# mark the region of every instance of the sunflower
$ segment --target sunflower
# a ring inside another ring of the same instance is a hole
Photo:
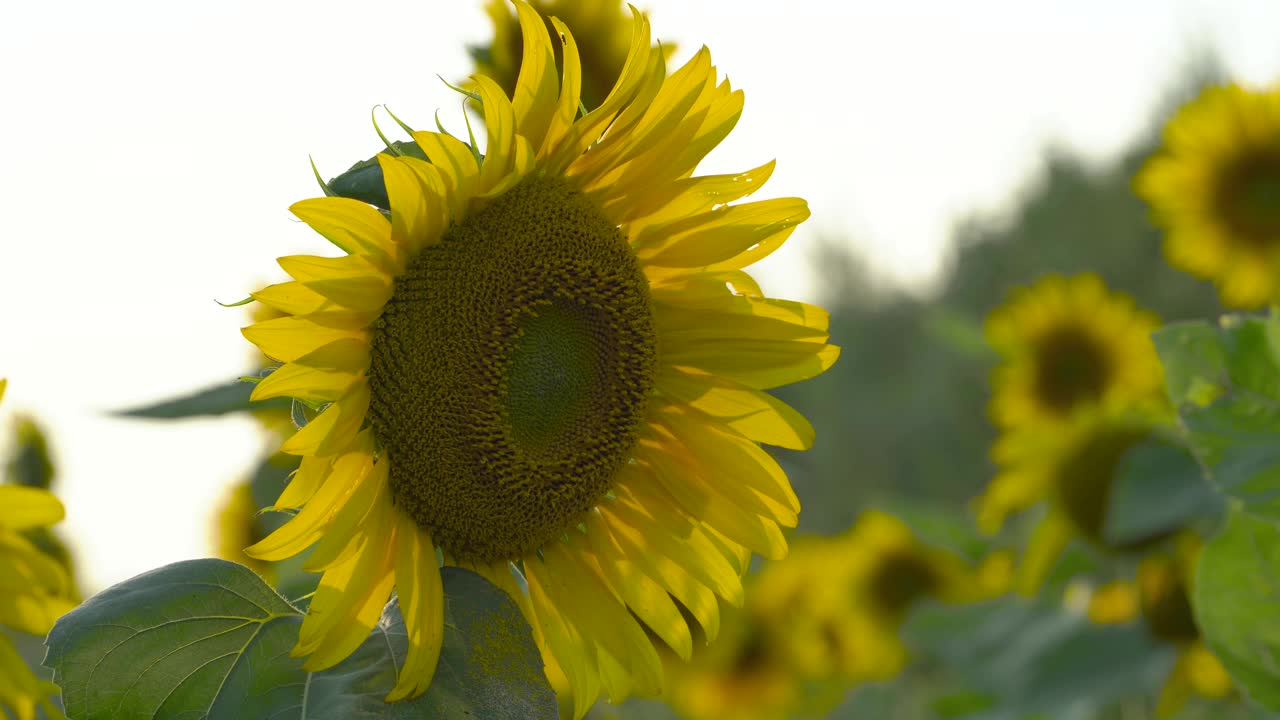
[[[663,685],[660,657],[643,625],[684,658],[693,642],[678,601],[711,638],[719,622],[717,599],[742,602],[740,577],[752,552],[779,559],[788,551],[780,527],[795,526],[799,505],[784,472],[758,442],[801,450],[811,446],[814,431],[799,413],[762,391],[818,375],[835,361],[839,349],[827,344],[828,313],[814,306],[767,298],[742,268],[773,252],[809,214],[805,201],[792,198],[729,204],[760,188],[773,163],[737,175],[692,176],[695,166],[732,128],[742,109],[742,93],[719,81],[705,48],[667,78],[664,55],[652,49],[648,20],[635,12],[629,55],[617,84],[598,108],[578,118],[581,73],[577,47],[565,24],[553,19],[564,58],[563,79],[556,77],[551,38],[531,5],[517,2],[525,52],[513,101],[486,75],[474,80],[488,135],[484,153],[445,133],[414,132],[414,139],[431,162],[381,155],[390,215],[357,201],[330,196],[296,203],[292,212],[347,253],[340,257],[289,256],[278,262],[295,279],[252,294],[289,316],[245,327],[245,337],[283,364],[257,385],[254,400],[288,395],[314,407],[314,417],[281,447],[302,463],[274,506],[299,512],[247,553],[274,562],[316,545],[304,566],[323,573],[295,649],[311,669],[330,667],[350,654],[373,628],[393,587],[405,616],[411,646],[389,701],[416,695],[429,686],[441,643],[443,596],[436,559],[479,572],[510,593],[526,614],[569,716],[581,717],[603,690],[615,702],[633,693],[658,695]]]
[[[743,609],[731,608],[723,612],[721,632],[716,643],[696,649],[689,663],[664,652],[669,683],[665,699],[681,717],[691,720],[711,720],[728,717],[737,720],[785,720],[792,717],[805,695],[803,678],[799,670],[788,663],[789,651],[793,646],[768,615],[759,611],[749,602]]]
[[[58,617],[74,607],[72,582],[64,567],[25,537],[24,533],[60,522],[64,515],[63,505],[45,489],[12,484],[0,485],[0,707],[20,720],[33,720],[38,706],[51,718],[63,718],[52,699],[59,691],[53,684],[39,679],[27,666],[4,632],[3,628],[41,636],[47,634]],[[4,393],[6,382],[0,379],[0,398]]]
[[[1125,411],[1140,407],[1160,407],[1164,401],[1163,374],[1149,335],[1161,324],[1155,315],[1135,307],[1127,296],[1109,292],[1097,275],[1084,274],[1068,278],[1057,275],[1046,275],[1033,286],[1016,290],[1007,303],[991,312],[986,321],[986,337],[1003,358],[993,375],[993,396],[990,408],[993,421],[1001,430],[1059,429],[1080,411],[1101,408],[1110,411]]]
[[[826,575],[830,578],[824,585],[846,609],[845,621],[828,628],[834,635],[832,645],[846,650],[839,663],[841,673],[852,680],[883,680],[897,676],[908,660],[907,650],[898,636],[900,628],[910,610],[919,602],[928,599],[949,603],[972,602],[1002,594],[1008,585],[1008,558],[1002,555],[993,555],[976,568],[959,556],[918,540],[907,524],[887,513],[871,510],[862,513],[853,527],[839,540],[844,560]]]
[[[849,642],[856,630],[842,627],[850,620],[848,597],[840,598],[829,590],[830,579],[850,557],[842,541],[834,538],[810,536],[791,539],[789,556],[748,576],[745,582],[746,603],[743,609],[723,612],[720,636],[715,644],[697,648],[689,665],[667,653],[670,683],[666,698],[682,717],[697,720],[727,717],[746,720],[782,720],[798,714],[822,716],[843,697],[849,682],[843,670],[850,662],[848,658],[857,650],[857,641]]]
[[[531,0],[530,5],[545,19],[555,16],[572,32],[580,43],[578,49],[581,76],[580,99],[585,108],[595,108],[604,100],[619,78],[630,51],[631,19],[626,10],[627,4],[618,0]],[[493,39],[487,46],[472,46],[471,51],[478,72],[493,78],[508,96],[514,96],[521,64],[523,42],[518,17],[507,0],[490,0],[485,7],[495,30]],[[668,60],[676,46],[667,42],[660,49]],[[557,66],[563,67],[563,57],[559,48],[554,48]],[[546,20],[548,31],[554,34],[557,30]]]
[[[1231,307],[1254,308],[1276,301],[1280,290],[1280,87],[1255,91],[1233,84],[1205,89],[1199,97],[1183,106],[1165,126],[1163,147],[1137,174],[1133,187],[1150,204],[1155,221],[1166,230],[1165,256],[1172,265],[1217,284],[1222,303]]]
[[[1234,695],[1234,686],[1225,668],[1204,642],[1194,617],[1191,602],[1195,566],[1201,546],[1200,540],[1189,532],[1179,535],[1172,551],[1154,554],[1143,558],[1138,568],[1136,583],[1120,581],[1104,585],[1095,592],[1089,607],[1089,619],[1098,624],[1124,623],[1140,617],[1152,636],[1177,648],[1177,658],[1160,694],[1157,705],[1157,716],[1167,717],[1176,713],[1192,695],[1210,699],[1223,699]]]
[[[989,532],[998,529],[1007,515],[1046,499],[1048,507],[1026,547],[1017,574],[1018,590],[1033,594],[1067,545],[1075,538],[1081,538],[1102,551],[1123,553],[1141,550],[1168,536],[1167,531],[1117,542],[1107,536],[1106,530],[1115,482],[1128,452],[1142,443],[1157,440],[1163,431],[1161,419],[1143,414],[1109,415],[1097,413],[1082,415],[1055,434],[1024,434],[1002,445],[1001,459],[1006,463],[977,502],[978,524]]]

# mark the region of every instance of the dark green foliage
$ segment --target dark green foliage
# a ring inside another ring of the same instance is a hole
[[[49,636],[46,665],[54,669],[69,716],[80,720],[146,718],[334,718],[493,718],[497,720],[532,720],[556,718],[555,698],[543,679],[541,658],[519,610],[505,593],[473,573],[452,567],[442,570],[446,599],[445,636],[439,666],[430,689],[419,698],[389,705],[382,700],[391,689],[407,648],[406,632],[396,602],[390,603],[367,641],[348,658],[329,670],[309,673],[302,669],[302,659],[289,656],[303,618],[299,611],[264,584],[251,570],[230,562],[208,559],[177,563],[131,579],[102,592],[59,620]]]

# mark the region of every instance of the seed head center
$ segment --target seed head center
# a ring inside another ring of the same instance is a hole
[[[394,502],[453,557],[484,562],[518,559],[569,530],[608,491],[613,475],[630,458],[653,385],[656,345],[647,281],[622,232],[588,199],[557,179],[537,178],[525,181],[451,229],[439,243],[422,251],[401,277],[373,333],[370,378],[372,427],[390,462],[389,482]]]

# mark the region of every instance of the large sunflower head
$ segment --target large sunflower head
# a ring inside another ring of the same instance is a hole
[[[549,18],[556,17],[575,35],[580,64],[581,83],[580,98],[584,108],[595,108],[604,100],[618,80],[630,52],[631,18],[627,4],[619,0],[531,0],[530,4],[545,21],[549,32],[557,33]],[[493,26],[494,35],[489,44],[470,48],[477,71],[494,79],[508,96],[514,96],[521,65],[523,41],[519,19],[509,0],[489,0],[485,8]],[[671,43],[663,43],[660,49],[668,60],[676,46]],[[563,53],[558,45],[554,49],[557,66],[563,68]]]
[[[1163,149],[1147,162],[1135,179],[1135,190],[1151,205],[1154,218],[1167,231],[1164,250],[1170,264],[1216,283],[1224,305],[1251,309],[1276,300],[1280,289],[1280,87],[1254,91],[1233,84],[1208,88],[1178,111],[1165,127]]]
[[[486,75],[474,77],[488,142],[479,149],[440,131],[413,133],[427,159],[379,155],[390,206],[386,212],[354,200],[329,197],[297,202],[292,211],[346,253],[337,257],[290,256],[278,262],[295,279],[252,294],[288,316],[245,327],[245,336],[282,365],[258,384],[254,399],[291,396],[313,407],[315,417],[282,446],[302,463],[275,506],[301,510],[248,553],[277,561],[315,545],[305,567],[324,572],[295,648],[313,669],[338,663],[365,638],[393,587],[399,594],[412,643],[391,700],[422,692],[430,682],[441,641],[443,600],[435,556],[482,573],[510,592],[529,619],[552,679],[569,689],[569,714],[581,717],[603,689],[611,699],[662,690],[661,660],[642,624],[684,658],[693,645],[679,602],[712,637],[718,624],[718,598],[740,603],[740,577],[752,552],[778,559],[787,553],[780,527],[795,525],[799,504],[782,469],[758,443],[805,449],[814,431],[798,413],[763,391],[822,373],[839,353],[827,342],[827,314],[817,307],[765,297],[743,268],[774,251],[809,214],[803,199],[737,203],[767,179],[773,163],[735,175],[693,176],[698,161],[727,135],[741,112],[743,95],[718,78],[705,48],[669,76],[643,14],[634,14],[629,54],[617,83],[598,107],[579,118],[581,71],[574,35],[552,18],[565,63],[558,79],[551,36],[534,8],[521,1],[522,67],[512,99]]]
[[[63,505],[45,489],[14,484],[0,485],[0,564],[5,570],[0,579],[0,627],[40,636],[47,634],[58,617],[73,608],[75,591],[70,577],[62,564],[35,545],[27,536],[33,530],[45,529],[63,519]],[[34,720],[37,706],[53,719],[63,717],[51,700],[59,691],[52,683],[40,680],[30,670],[4,633],[0,629],[0,714],[11,713],[19,720]],[[0,378],[0,399],[4,393],[6,381]]]
[[[993,375],[992,419],[1000,429],[1059,426],[1081,411],[1094,409],[1121,410],[1160,405],[1164,400],[1162,370],[1149,335],[1161,324],[1153,314],[1136,308],[1127,296],[1109,292],[1095,274],[1083,274],[1069,278],[1049,274],[1029,288],[1016,289],[1007,303],[991,312],[986,323],[987,339],[1003,358]]]

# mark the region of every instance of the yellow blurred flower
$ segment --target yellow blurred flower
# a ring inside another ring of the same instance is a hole
[[[1139,566],[1136,583],[1114,582],[1097,589],[1089,606],[1089,618],[1098,624],[1124,623],[1140,617],[1153,636],[1174,646],[1179,654],[1157,701],[1157,716],[1167,717],[1177,712],[1192,695],[1213,699],[1223,699],[1234,695],[1234,686],[1225,668],[1204,643],[1194,617],[1191,601],[1196,560],[1201,548],[1200,540],[1189,532],[1178,536],[1174,549],[1144,557]]]
[[[26,538],[24,533],[60,522],[64,516],[63,505],[47,490],[19,485],[0,485],[0,626],[21,632],[41,636],[46,635],[58,618],[75,606],[73,585],[65,567]],[[38,706],[53,718],[63,717],[51,699],[59,691],[52,683],[40,680],[26,665],[4,633],[0,631],[0,710],[6,710],[20,720],[33,720]],[[0,399],[7,383],[0,378]]]
[[[847,645],[850,633],[839,627],[850,619],[849,596],[832,593],[832,577],[844,577],[839,565],[850,557],[843,542],[833,538],[811,536],[792,538],[787,559],[769,564],[745,579],[746,606],[723,609],[716,643],[709,645],[698,643],[690,663],[684,663],[671,653],[667,653],[668,701],[688,720],[731,718],[746,720],[781,720],[798,714],[821,715],[839,700],[848,682],[842,670],[854,648]]]
[[[596,108],[606,97],[620,76],[630,48],[631,16],[626,3],[619,0],[533,0],[529,3],[545,21],[548,32],[557,33],[549,18],[554,17],[563,22],[577,41],[581,67],[581,102],[588,110]],[[471,52],[476,64],[476,72],[492,77],[508,96],[514,96],[521,61],[523,45],[517,14],[510,0],[490,0],[485,7],[493,25],[494,37],[488,45],[472,47]],[[669,59],[676,46],[671,43],[663,43],[664,56]],[[558,46],[555,50],[556,66],[563,67],[561,51]]]
[[[1000,457],[1005,463],[977,503],[979,525],[988,532],[998,529],[1006,516],[1043,500],[1049,504],[1046,512],[1025,548],[1017,572],[1017,589],[1027,595],[1035,592],[1070,540],[1080,537],[1099,549],[1112,552],[1133,551],[1165,537],[1166,533],[1114,542],[1107,538],[1106,531],[1114,484],[1126,453],[1152,436],[1159,424],[1156,418],[1142,415],[1121,415],[1083,414],[1056,433],[1026,433],[1016,436],[1017,442],[1005,442]]]
[[[1276,300],[1280,286],[1280,86],[1256,91],[1232,84],[1204,89],[1201,95],[1181,108],[1165,127],[1162,150],[1149,160],[1134,179],[1135,191],[1151,204],[1154,220],[1166,230],[1165,255],[1171,265],[1215,282],[1224,305],[1252,309]]]
[[[972,602],[1002,594],[1009,586],[1009,559],[1003,554],[992,555],[976,567],[955,553],[920,542],[906,523],[887,513],[872,510],[864,512],[850,531],[838,540],[843,561],[825,573],[829,579],[821,584],[831,593],[845,593],[848,611],[845,620],[826,629],[836,640],[828,644],[844,650],[839,669],[847,677],[861,681],[891,678],[900,672],[909,658],[899,636],[900,625],[917,602],[927,599],[950,603]]]
[[[990,407],[991,417],[998,428],[1020,432],[1057,431],[1081,411],[1127,411],[1143,407],[1159,407],[1164,403],[1163,372],[1149,335],[1161,324],[1155,315],[1136,307],[1127,295],[1109,292],[1099,277],[1091,273],[1069,277],[1046,275],[1031,287],[1017,289],[1006,303],[992,311],[986,320],[986,337],[1003,360],[992,376],[993,395]]]
[[[699,644],[688,664],[669,652],[663,655],[668,685],[664,698],[686,720],[720,720],[724,718],[739,720],[784,720],[793,716],[802,698],[804,681],[799,670],[788,663],[792,642],[777,624],[780,619],[766,616],[749,600],[745,608],[725,608],[721,615],[721,628],[715,644]]]
[[[264,536],[258,517],[258,505],[254,499],[251,481],[243,481],[230,486],[217,510],[213,530],[213,544],[217,557],[247,566],[263,577],[269,584],[274,585],[277,579],[273,564],[256,559],[244,553],[244,549],[262,540]]]

